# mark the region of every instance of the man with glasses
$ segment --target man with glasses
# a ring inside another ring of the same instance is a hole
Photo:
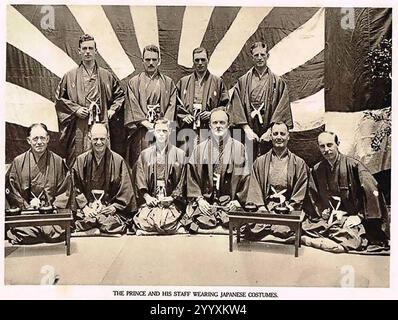
[[[22,210],[38,209],[42,207],[49,207],[49,206],[62,209],[70,207],[70,198],[72,186],[72,180],[64,160],[47,148],[50,139],[46,125],[39,123],[29,126],[27,139],[30,149],[15,158],[6,174],[5,184],[6,186],[6,199],[11,209],[18,208]],[[14,244],[32,244],[46,242],[57,242],[65,240],[65,231],[59,226],[44,226],[40,227],[25,227],[11,228],[7,233],[7,238]]]

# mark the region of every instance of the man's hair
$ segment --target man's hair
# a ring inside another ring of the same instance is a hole
[[[207,60],[209,57],[208,58],[208,53],[207,49],[206,49],[202,47],[197,47],[199,48],[195,48],[193,51],[192,56],[194,60],[194,55],[197,53],[205,52],[206,54]]]
[[[159,48],[155,45],[149,45],[145,46],[143,50],[142,56],[144,59],[144,55],[146,51],[154,52],[158,54],[158,58],[160,59],[160,52]]]
[[[96,45],[94,37],[88,34],[83,34],[85,35],[80,36],[79,41],[79,48],[81,47],[81,43],[85,42],[86,41],[94,41],[95,45],[95,49],[96,47]]]
[[[49,134],[49,133],[48,129],[46,125],[42,123],[35,123],[33,124],[28,128],[27,137],[30,137],[32,129],[36,127],[40,127],[44,129],[48,136]]]
[[[251,45],[250,49],[250,53],[253,54],[254,49],[259,48],[265,49],[263,48],[265,48],[268,53],[267,45],[264,42],[260,41],[256,42],[255,42]]]
[[[273,128],[275,125],[282,125],[286,126],[288,132],[289,132],[289,128],[287,124],[286,123],[282,121],[277,121],[279,122],[273,122],[270,127],[271,129],[271,133]]]
[[[211,118],[213,114],[214,113],[220,111],[222,111],[227,115],[228,123],[230,123],[230,115],[225,107],[218,107],[216,108],[215,108],[211,110],[209,119],[211,119]]]
[[[158,125],[163,124],[167,125],[169,129],[170,130],[171,130],[170,125],[170,121],[164,118],[163,118],[156,120],[154,123],[154,128]]]
[[[105,128],[107,133],[108,139],[109,137],[109,131],[108,126],[104,123],[95,123],[90,127],[89,132],[90,137],[92,134],[92,132],[93,128],[97,126],[97,127],[100,126]]]
[[[321,132],[318,136],[319,139],[319,136],[325,133],[333,136],[334,138],[334,143],[335,141],[336,145],[339,145],[340,143],[340,141],[336,133],[331,131],[323,131],[325,132]]]

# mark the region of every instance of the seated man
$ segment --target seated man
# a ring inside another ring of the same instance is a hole
[[[314,166],[312,173],[314,183],[310,185],[310,196],[318,217],[315,221],[304,221],[303,226],[304,231],[312,238],[305,238],[306,243],[326,250],[342,252],[349,250],[363,250],[369,242],[382,245],[388,243],[388,237],[382,230],[383,222],[388,230],[387,213],[383,195],[379,192],[377,182],[368,170],[362,163],[339,152],[339,141],[337,135],[331,132],[324,132],[319,135],[318,140],[319,147],[324,159]],[[321,243],[318,238],[333,240]]]
[[[148,232],[153,232],[163,234],[170,234],[175,233],[180,225],[179,221],[181,217],[182,207],[184,203],[182,195],[182,185],[185,179],[184,152],[169,143],[169,138],[171,130],[168,120],[157,120],[154,125],[154,132],[156,143],[150,147],[142,151],[137,162],[136,181],[139,194],[138,202],[143,203],[134,219],[134,221],[138,229]]]
[[[211,111],[210,120],[210,124],[211,136],[206,140],[195,147],[189,161],[187,168],[187,198],[191,201],[181,222],[191,232],[196,232],[200,229],[212,229],[221,226],[227,228],[229,220],[226,211],[238,209],[245,200],[246,192],[247,180],[249,173],[245,148],[241,143],[231,137],[229,131],[230,122],[228,113],[222,108],[216,108]]]
[[[47,149],[48,144],[50,139],[47,128],[44,124],[34,124],[29,127],[27,141],[31,148],[26,152],[16,157],[13,161],[6,175],[5,183],[6,187],[6,200],[11,208],[18,208],[22,210],[37,209],[40,207],[52,206],[56,208],[67,208],[70,204],[70,198],[72,186],[72,181],[64,160],[60,157]],[[44,226],[40,227],[23,227],[11,228],[7,233],[7,238],[14,244],[32,244],[44,242],[56,242],[65,240],[65,231],[59,226]]]
[[[303,205],[307,190],[309,169],[304,160],[299,157],[288,150],[287,146],[289,139],[289,131],[287,125],[282,122],[277,122],[271,125],[271,135],[272,149],[254,162],[249,185],[247,203],[252,203],[256,205],[260,211],[268,211],[277,213],[283,211],[301,210]],[[283,238],[290,236],[292,232],[289,227],[285,226],[275,225],[270,226],[257,224],[252,228],[247,228],[247,236],[260,239],[269,233],[273,233],[276,236]]]
[[[79,219],[75,221],[76,231],[87,231],[91,229],[98,228],[100,232],[112,234],[121,234],[125,232],[128,226],[129,216],[135,206],[135,202],[131,177],[126,163],[121,156],[109,149],[109,137],[106,125],[98,123],[92,126],[89,133],[89,138],[92,149],[78,156],[73,167],[73,171],[75,194],[75,200],[77,207],[77,216]]]

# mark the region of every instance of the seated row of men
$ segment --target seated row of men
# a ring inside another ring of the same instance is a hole
[[[46,126],[37,123],[30,127],[27,140],[31,147],[29,151],[15,158],[7,172],[6,183],[6,196],[9,206],[27,209],[50,204],[57,208],[71,208],[75,215],[75,227],[77,231],[85,231],[96,228],[105,233],[125,233],[128,228],[135,228],[145,233],[168,234],[176,233],[180,228],[193,233],[206,229],[228,227],[228,211],[244,208],[247,203],[255,205],[259,211],[273,211],[276,206],[285,207],[288,211],[305,210],[308,218],[303,227],[306,234],[314,238],[329,238],[345,250],[365,248],[368,240],[386,242],[388,238],[381,228],[386,221],[386,209],[382,194],[378,192],[377,182],[366,168],[358,161],[342,154],[338,150],[339,141],[335,133],[325,132],[318,137],[319,148],[325,159],[313,167],[312,172],[303,160],[288,150],[289,131],[286,123],[276,122],[271,127],[272,150],[256,159],[251,169],[248,161],[247,148],[231,136],[229,115],[224,108],[214,108],[210,115],[210,136],[195,147],[188,163],[184,163],[185,152],[170,143],[171,126],[168,120],[156,120],[154,127],[155,142],[140,153],[133,179],[130,168],[122,157],[109,149],[109,134],[106,124],[94,124],[89,131],[90,150],[79,155],[70,171],[62,159],[47,149],[49,138]],[[8,231],[7,236],[13,243],[30,243],[60,241],[64,236],[63,231],[55,227],[40,227],[14,228]],[[280,237],[290,237],[292,230],[263,224],[246,227],[246,236],[260,238],[271,232]]]

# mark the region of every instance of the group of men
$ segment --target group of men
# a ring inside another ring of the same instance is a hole
[[[223,80],[207,71],[208,54],[205,48],[196,48],[193,52],[193,72],[175,84],[172,79],[159,71],[160,49],[152,44],[143,49],[144,72],[131,77],[125,94],[115,76],[95,63],[97,48],[93,37],[84,34],[78,42],[82,63],[63,77],[56,93],[56,106],[62,142],[67,148],[66,161],[47,149],[49,135],[45,124],[35,124],[30,127],[27,139],[31,149],[14,159],[7,173],[6,182],[6,196],[9,206],[25,209],[51,205],[57,208],[70,208],[75,214],[74,228],[78,231],[98,230],[105,233],[125,233],[128,229],[147,234],[170,234],[183,230],[193,233],[228,226],[228,211],[246,208],[246,204],[254,205],[259,211],[274,211],[276,207],[284,207],[287,211],[304,210],[310,214],[304,229],[312,238],[327,237],[347,249],[362,249],[368,241],[367,234],[372,234],[372,241],[386,242],[388,236],[381,230],[387,214],[382,194],[378,192],[377,182],[361,163],[340,153],[336,134],[329,132],[322,133],[318,138],[319,148],[325,158],[310,171],[304,160],[288,150],[289,132],[293,125],[287,85],[267,67],[268,50],[263,42],[253,43],[250,52],[255,66],[238,80],[230,98]],[[30,243],[58,241],[64,237],[63,231],[54,227],[11,228],[6,235],[13,243]],[[125,159],[110,149],[109,122],[124,104],[124,123],[128,133]],[[264,225],[249,225],[245,230],[247,236],[263,237],[270,232],[287,238],[292,230]],[[246,138],[242,143],[231,136],[231,127],[242,129]],[[248,152],[256,159],[252,166],[248,159]],[[176,127],[180,139],[172,139]]]

